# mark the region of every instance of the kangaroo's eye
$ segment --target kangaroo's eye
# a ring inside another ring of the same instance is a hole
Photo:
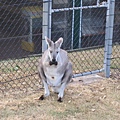
[[[58,54],[58,50],[56,53]]]
[[[51,53],[52,53],[51,49],[50,52]]]

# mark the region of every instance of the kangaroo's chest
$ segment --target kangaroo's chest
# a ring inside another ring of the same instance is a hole
[[[62,81],[63,74],[59,73],[58,71],[58,67],[57,67],[53,65],[54,66],[47,67],[45,71],[45,75],[47,79],[47,83],[51,86],[59,86],[61,83],[61,79]]]

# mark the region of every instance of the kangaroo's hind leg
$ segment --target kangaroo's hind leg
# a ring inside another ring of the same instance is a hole
[[[62,79],[62,83],[60,89],[59,88],[58,101],[61,102],[62,102],[62,99],[64,95],[64,91],[67,85],[70,81],[72,77],[72,65],[70,61],[67,66],[66,70]]]
[[[42,66],[40,65],[38,69],[39,73],[39,76],[42,81],[44,88],[44,95],[40,95],[42,96],[38,99],[42,100],[46,97],[50,95],[50,92],[46,81],[46,77],[43,70]]]

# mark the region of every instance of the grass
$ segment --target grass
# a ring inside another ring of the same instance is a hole
[[[71,61],[72,61],[73,65],[74,73],[81,72],[89,71],[93,70],[100,69],[103,67],[104,55],[104,48],[99,48],[97,49],[93,49],[82,51],[80,51],[72,52],[68,54]],[[13,60],[1,61],[0,63],[0,67],[1,69],[0,74],[7,74],[5,75],[12,73],[17,73],[15,72],[20,71],[22,73],[28,72],[29,70],[29,73],[33,73],[37,71],[36,65],[37,67],[39,57],[30,57],[26,58]],[[117,45],[113,47],[113,52],[112,57],[115,58],[113,57],[117,58],[112,60],[112,62],[114,62],[115,65],[116,63],[118,67],[118,64],[120,68],[119,61],[120,57],[119,56],[119,52],[120,46],[118,45]]]
[[[58,103],[57,100],[57,95],[51,92],[51,96],[47,98],[43,101],[35,100],[43,93],[43,89],[36,91],[25,93],[20,94],[19,91],[14,92],[10,94],[6,92],[6,94],[0,94],[0,119],[3,120],[11,120],[15,119],[20,120],[60,120],[70,120],[68,119],[75,120],[119,120],[120,116],[120,81],[116,80],[109,79],[105,79],[98,82],[92,84],[84,85],[83,85],[78,82],[74,82],[69,84],[69,85],[65,91],[65,95],[62,103]]]
[[[111,79],[105,79],[100,81],[96,83],[85,85],[80,84],[79,82],[75,83],[74,82],[69,85],[65,91],[65,95],[64,98],[63,103],[57,103],[57,95],[53,94],[49,97],[43,101],[35,100],[38,99],[41,94],[43,94],[43,89],[40,89],[41,85],[38,77],[36,73],[37,69],[38,57],[31,57],[22,59],[15,60],[1,61],[0,64],[1,71],[0,72],[0,100],[0,120],[11,120],[15,119],[20,120],[61,120],[70,120],[68,119],[75,120],[119,120],[120,116],[120,83],[119,79],[120,75],[118,69],[118,74],[113,74],[119,77],[113,80]],[[103,47],[98,49],[82,51],[80,51],[69,53],[69,57],[73,63],[73,67],[74,73],[78,73],[103,68],[104,51]],[[120,64],[119,53],[120,46],[115,45],[113,48],[112,60],[111,62],[112,74],[116,68],[120,68]]]
[[[104,49],[102,48],[97,48],[99,49],[95,49],[83,51],[73,52],[69,54],[69,57],[73,63],[73,67],[74,73],[81,73],[83,72],[95,70],[103,68],[104,53]]]
[[[13,89],[14,90],[18,90],[20,89],[26,91],[24,90],[31,89],[37,89],[40,83],[39,84],[39,79],[37,75],[37,66],[39,57],[30,57],[26,58],[13,60],[1,61],[0,64],[0,69],[1,67],[0,74],[0,90],[4,91],[5,90],[9,90]],[[97,49],[93,49],[81,51],[71,52],[68,55],[73,64],[73,72],[75,73],[79,73],[86,72],[103,68],[104,54],[104,48],[99,48]],[[118,49],[119,51],[120,47],[119,45],[115,45],[113,48],[112,58],[114,58],[111,62],[112,73],[116,72],[116,68],[120,68],[120,59],[119,54],[120,56]],[[117,73],[119,74],[119,72],[117,69]],[[115,76],[114,74],[113,76]]]

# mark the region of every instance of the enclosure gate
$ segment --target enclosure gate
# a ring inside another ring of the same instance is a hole
[[[100,0],[97,0],[96,5],[90,6],[83,6],[83,2],[82,0],[78,1],[77,0],[73,0],[72,5],[72,7],[66,8],[53,9],[52,7],[52,3],[53,1],[48,0],[44,0],[43,5],[43,28],[42,49],[43,53],[47,48],[47,46],[45,41],[44,36],[49,36],[47,37],[51,38],[51,24],[52,14],[59,12],[72,11],[72,26],[71,45],[71,49],[73,49],[74,29],[75,31],[74,27],[75,21],[74,22],[75,14],[75,10],[80,10],[79,15],[80,13],[80,17],[78,21],[79,23],[78,41],[78,45],[79,51],[81,47],[82,31],[82,10],[87,9],[104,8],[108,8],[106,9],[107,15],[106,13],[106,18],[105,41],[104,59],[104,64],[103,68],[97,70],[86,72],[84,72],[80,74],[74,74],[74,77],[82,76],[86,75],[100,72],[105,71],[105,76],[108,77],[110,76],[110,63],[112,51],[112,46],[113,32],[114,16],[114,12],[115,0],[108,0],[108,2],[102,1],[104,2],[100,2]],[[76,6],[74,5],[78,4],[81,6]]]

